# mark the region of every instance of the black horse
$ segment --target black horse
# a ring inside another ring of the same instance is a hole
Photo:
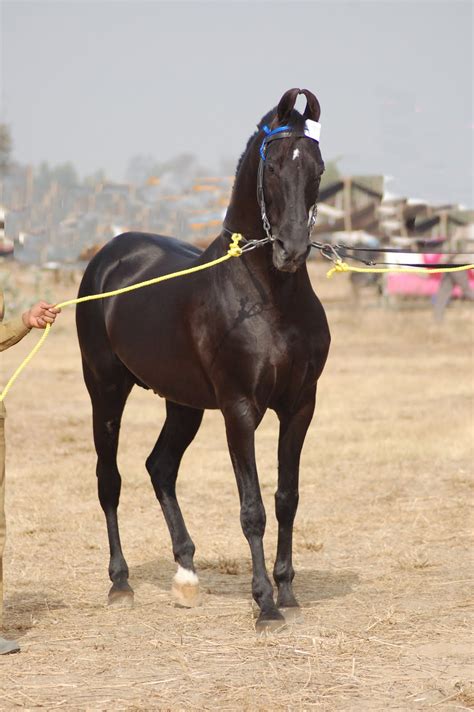
[[[285,620],[278,609],[298,606],[293,592],[292,537],[297,504],[300,453],[314,411],[317,382],[326,360],[331,339],[325,313],[311,286],[306,267],[320,181],[324,168],[318,141],[320,106],[315,96],[307,90],[291,89],[284,94],[278,105],[263,118],[240,160],[222,232],[204,252],[174,239],[146,233],[126,233],[115,238],[94,257],[86,269],[79,292],[81,296],[110,290],[209,261],[225,254],[233,231],[243,234],[245,254],[204,271],[108,299],[83,303],[77,306],[77,324],[85,380],[92,402],[99,499],[106,518],[110,549],[109,573],[112,584],[108,602],[134,600],[122,551],[117,518],[121,481],[116,461],[121,417],[128,396],[135,383],[166,398],[166,420],[146,465],[169,529],[178,570],[173,582],[173,592],[183,606],[198,603],[199,585],[193,562],[195,548],[187,530],[176,497],[176,481],[181,458],[200,427],[204,409],[221,409],[225,420],[227,439],[240,497],[242,529],[250,547],[253,565],[252,594],[260,609],[257,628]],[[254,433],[268,408],[275,410],[280,421],[276,514],[279,526],[277,555],[273,575],[278,588],[276,605],[265,564],[263,542],[266,518],[256,469]],[[298,95],[305,94],[306,108],[303,115],[293,108]]]

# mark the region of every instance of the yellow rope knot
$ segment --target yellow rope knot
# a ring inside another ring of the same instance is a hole
[[[238,233],[233,233],[231,239],[231,243],[228,250],[227,254],[231,257],[236,257],[241,256],[242,252],[242,248],[238,244],[242,238],[242,235]]]
[[[335,272],[347,272],[351,269],[349,265],[341,260],[339,260],[335,262],[333,267],[327,272],[327,278],[331,278]]]

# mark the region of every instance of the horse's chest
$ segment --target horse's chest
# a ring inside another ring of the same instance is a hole
[[[311,373],[315,373],[318,356],[313,337],[297,325],[282,324],[278,319],[265,318],[263,314],[253,319],[231,337],[222,352],[219,366],[226,370],[237,368],[241,380],[246,382],[247,386],[262,387],[264,391],[284,391],[288,389],[300,388],[306,380],[312,381]]]
[[[292,327],[278,331],[276,330],[270,334],[267,360],[269,367],[275,370],[275,376],[280,385],[283,385],[294,379],[299,380],[308,372],[308,368],[316,361],[317,357],[316,351],[313,347],[312,339],[300,329]]]
[[[327,325],[320,303],[306,300],[303,304],[276,305],[267,300],[252,299],[235,295],[227,300],[229,308],[222,312],[217,311],[211,316],[206,310],[205,317],[194,322],[194,328],[199,347],[200,359],[213,387],[219,403],[237,392],[259,402],[262,407],[286,400],[293,402],[298,399],[300,393],[314,385],[322,369],[326,357],[328,340],[325,336]]]

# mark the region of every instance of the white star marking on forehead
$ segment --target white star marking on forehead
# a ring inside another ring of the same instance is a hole
[[[295,150],[294,148],[292,159],[295,160],[299,155],[299,150],[297,147]]]

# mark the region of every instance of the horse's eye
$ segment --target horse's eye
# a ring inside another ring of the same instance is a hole
[[[269,173],[274,174],[275,172],[275,168],[273,164],[269,163],[267,165],[267,169]]]

